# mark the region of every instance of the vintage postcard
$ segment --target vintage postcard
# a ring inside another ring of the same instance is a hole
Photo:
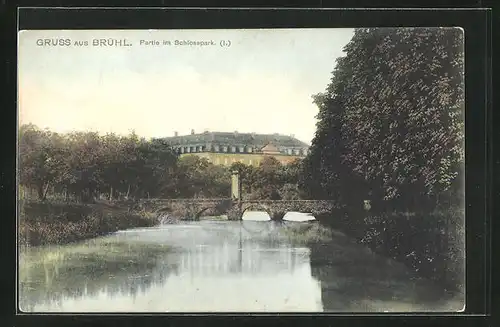
[[[465,309],[464,106],[464,34],[461,28],[411,28],[183,30],[21,30],[18,36],[18,248],[18,306],[22,312],[153,312],[457,312]]]

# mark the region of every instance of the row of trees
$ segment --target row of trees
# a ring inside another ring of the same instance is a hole
[[[309,155],[305,160],[300,185],[309,197],[335,199],[348,206],[347,215],[335,217],[331,221],[377,252],[405,263],[423,275],[441,283],[445,288],[463,292],[465,247],[464,224],[464,48],[463,31],[457,28],[362,28],[356,30],[352,39],[344,48],[345,56],[338,59],[326,91],[313,97],[314,102],[319,108],[317,129]],[[371,200],[371,211],[363,215],[362,206],[363,200]]]
[[[363,199],[370,199],[374,205],[382,205],[411,211],[434,207],[438,204],[462,201],[464,162],[464,77],[463,34],[459,28],[409,28],[379,29],[364,28],[356,30],[352,39],[344,48],[345,56],[338,59],[337,64],[325,92],[314,96],[314,102],[319,108],[317,130],[310,153],[305,162],[303,187],[311,197],[340,199],[342,203],[359,202]]]
[[[46,130],[42,130],[32,125],[22,125],[19,131],[19,171],[20,183],[25,189],[36,190],[39,199],[44,201],[49,193],[63,194],[67,197],[76,197],[84,202],[106,192],[111,199],[116,195],[141,196],[149,194],[153,195],[163,188],[168,188],[169,174],[176,160],[175,155],[160,141],[149,142],[143,139],[139,139],[135,134],[125,137],[121,137],[114,135],[108,135],[101,137],[96,133],[88,132],[77,132],[66,134],[59,134]]]
[[[22,125],[19,131],[19,171],[20,183],[24,192],[30,192],[40,200],[55,196],[86,202],[96,198],[104,197],[108,199],[160,197],[175,198],[210,197],[228,197],[230,193],[230,173],[236,169],[241,172],[244,186],[244,196],[252,198],[299,198],[297,184],[300,167],[300,161],[284,167],[273,157],[266,158],[258,168],[236,163],[229,167],[214,165],[205,159],[194,156],[179,158],[167,143],[160,140],[147,140],[139,137],[133,133],[127,137],[110,134],[102,136],[92,132],[77,132],[62,134],[40,129],[33,125]]]

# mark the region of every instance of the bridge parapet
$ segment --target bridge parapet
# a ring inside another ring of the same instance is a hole
[[[201,198],[199,199],[153,199],[141,200],[139,204],[140,207],[156,214],[170,214],[180,219],[197,220],[201,214],[212,215],[222,215],[234,205],[232,199],[228,198],[221,198],[205,199]]]
[[[321,200],[255,200],[251,201],[243,201],[241,213],[242,216],[246,210],[253,210],[261,208],[267,212],[273,220],[281,220],[287,212],[297,212],[310,213],[315,216],[328,213],[340,207],[333,201]]]
[[[227,214],[229,220],[238,220],[242,219],[244,213],[249,210],[266,211],[273,220],[281,220],[287,212],[299,212],[310,213],[314,215],[324,214],[340,207],[334,201],[322,200],[244,200],[240,201],[229,198],[223,198],[205,199],[202,198],[198,199],[146,199],[139,201],[138,207],[157,214],[168,213],[181,219],[197,220],[202,215],[222,215]]]

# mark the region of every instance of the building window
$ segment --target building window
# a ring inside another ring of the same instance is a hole
[[[288,155],[292,155],[292,149],[287,149],[287,153]]]
[[[236,147],[234,146],[231,147],[231,152],[235,153],[236,151]]]
[[[182,146],[180,149],[180,153],[184,153],[184,149]]]
[[[297,149],[294,150],[295,155],[299,155],[299,150]]]
[[[239,151],[240,153],[244,153],[244,147],[240,146],[242,147],[239,147]]]
[[[228,152],[228,147],[226,146],[223,147],[223,152]]]
[[[214,151],[217,152],[219,152],[219,146],[217,145],[214,146]]]
[[[253,152],[253,148],[252,147],[248,147],[247,149],[249,153]]]
[[[308,152],[308,149],[303,149],[303,155],[306,156]]]
[[[186,147],[186,152],[188,153],[192,152],[190,150],[192,149],[190,147]]]

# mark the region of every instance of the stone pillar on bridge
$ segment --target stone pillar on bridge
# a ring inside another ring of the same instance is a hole
[[[241,202],[241,184],[240,179],[239,172],[235,170],[235,171],[232,172],[231,187],[231,195],[232,199],[237,201],[240,202]]]
[[[242,202],[242,189],[239,172],[236,170],[232,172],[231,185],[231,197],[233,201],[234,205],[232,210],[228,213],[228,217],[230,220],[241,219]]]

